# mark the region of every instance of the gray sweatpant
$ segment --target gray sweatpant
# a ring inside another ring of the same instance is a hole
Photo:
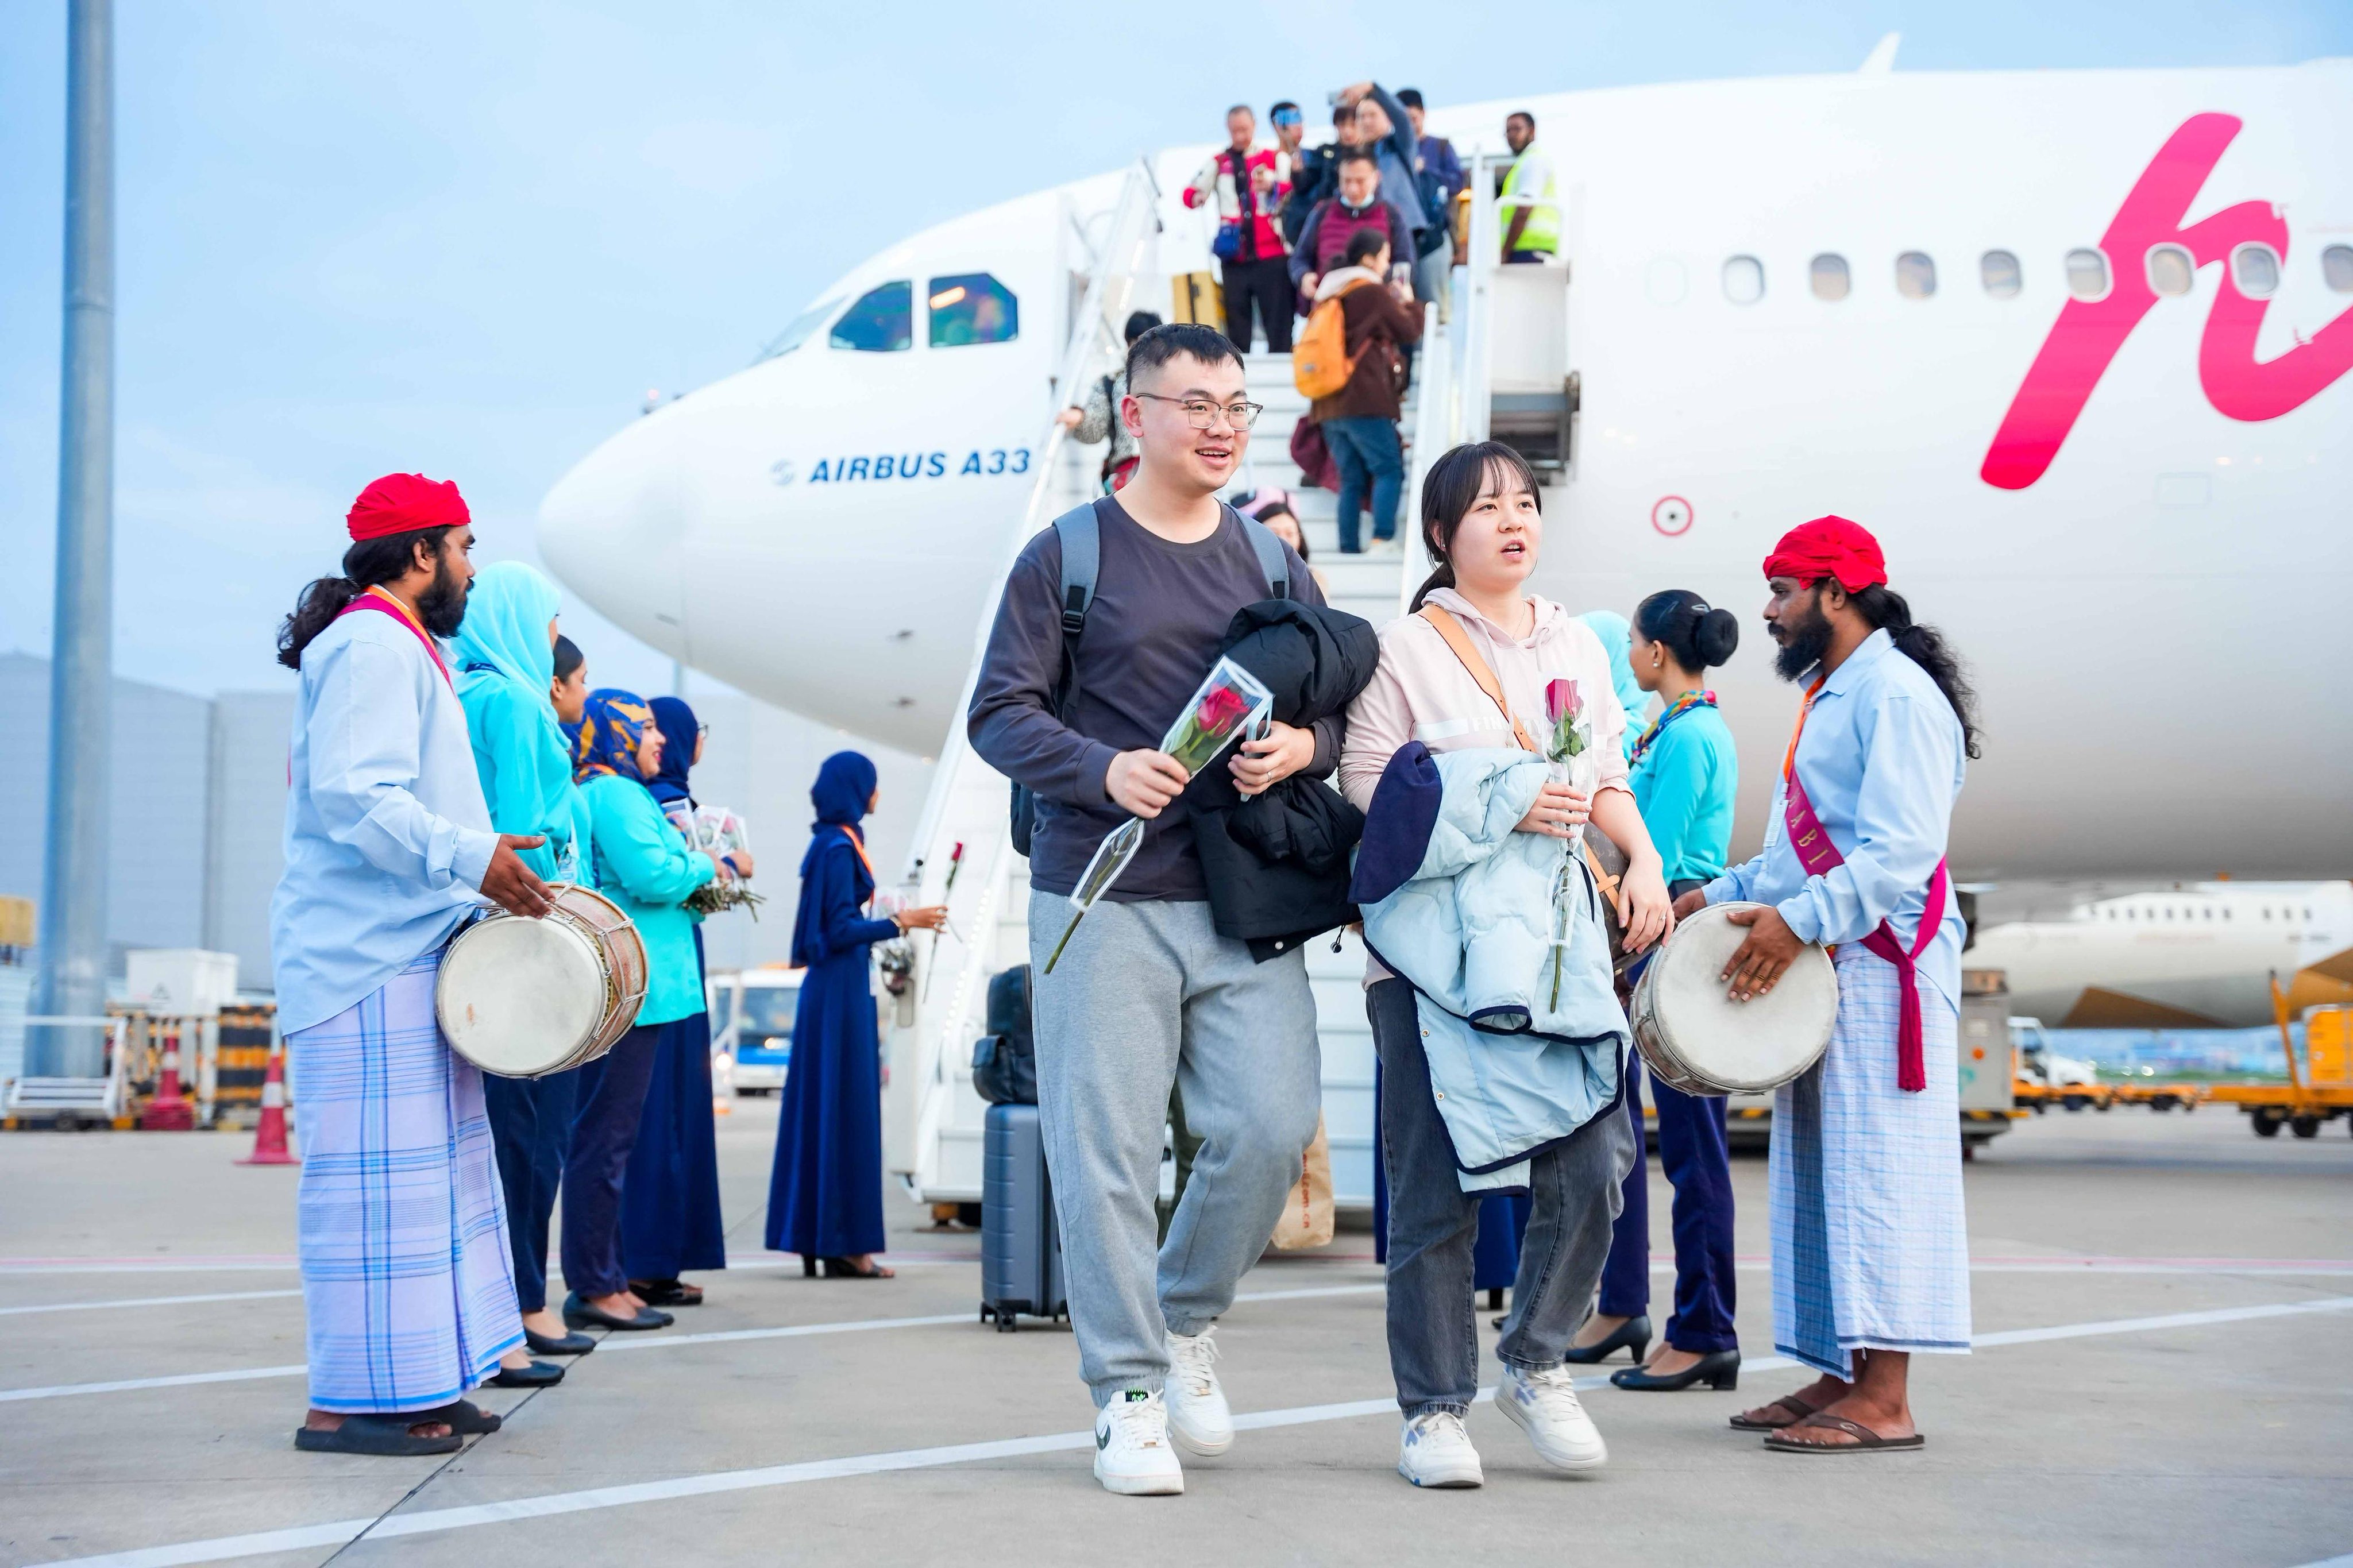
[[[1071,918],[1067,899],[1033,890],[1029,923],[1040,1117],[1061,1237],[1070,1309],[1084,1377],[1099,1407],[1125,1389],[1159,1390],[1167,1364],[1163,1330],[1194,1334],[1230,1306],[1239,1279],[1264,1251],[1318,1121],[1321,1082],[1315,1011],[1301,951],[1257,964],[1242,942],[1217,935],[1207,902],[1100,902],[1088,913],[1051,975],[1043,967]],[[1188,1129],[1203,1142],[1155,1266],[1155,1196],[1171,1083],[1180,1086]]]

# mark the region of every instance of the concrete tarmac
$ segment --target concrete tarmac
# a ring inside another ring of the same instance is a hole
[[[1246,1429],[1228,1457],[1188,1460],[1182,1499],[1115,1500],[1091,1480],[1090,1413],[1067,1328],[1000,1334],[976,1321],[976,1235],[929,1230],[925,1212],[892,1201],[893,1282],[817,1281],[760,1247],[775,1101],[744,1100],[718,1125],[733,1270],[701,1277],[712,1298],[665,1332],[610,1339],[552,1391],[481,1391],[507,1426],[443,1460],[309,1456],[290,1447],[305,1405],[290,1170],[236,1168],[248,1134],[0,1135],[0,1563],[1094,1563],[1143,1553],[1154,1562],[1241,1564],[1409,1560],[1599,1563],[2318,1563],[2353,1550],[2353,1142],[2341,1121],[2315,1141],[2260,1140],[2232,1112],[2055,1114],[2021,1123],[1967,1171],[1978,1353],[1915,1360],[1915,1409],[1930,1442],[1922,1453],[1797,1458],[1767,1452],[1725,1417],[1807,1381],[1772,1360],[1763,1160],[1736,1158],[1744,1375],[1738,1393],[1586,1394],[1611,1450],[1608,1468],[1576,1479],[1545,1469],[1516,1428],[1485,1406],[1469,1418],[1489,1479],[1481,1491],[1419,1493],[1394,1474],[1398,1429],[1370,1236],[1345,1231],[1323,1253],[1269,1259],[1219,1331],[1224,1381]],[[1668,1309],[1668,1189],[1653,1169],[1655,1322]]]

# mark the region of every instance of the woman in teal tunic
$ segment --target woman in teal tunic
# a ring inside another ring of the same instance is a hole
[[[478,571],[449,659],[494,832],[542,837],[545,843],[516,853],[543,880],[554,881],[573,861],[579,802],[572,782],[569,749],[551,699],[560,596],[554,585],[527,564],[498,562]],[[565,1072],[533,1079],[483,1075],[485,1102],[503,1193],[517,1295],[530,1351],[542,1354],[583,1354],[594,1342],[569,1332],[545,1299],[548,1233],[575,1105],[576,1073]],[[557,1380],[520,1364],[505,1366],[495,1382],[514,1384]]]
[[[875,765],[862,754],[844,751],[826,759],[811,792],[817,820],[804,861],[791,954],[795,965],[805,965],[781,1109],[765,1231],[768,1248],[801,1254],[806,1274],[869,1279],[892,1277],[871,1256],[884,1248],[878,1029],[871,974],[871,947],[911,929],[937,929],[946,911],[938,906],[898,911],[887,919],[868,919],[863,910],[877,884],[860,824],[874,805],[878,784]]]
[[[620,1215],[624,1177],[637,1138],[650,1077],[665,1028],[704,1010],[690,914],[681,904],[693,890],[723,873],[721,860],[689,847],[657,804],[645,781],[659,773],[665,741],[645,705],[630,692],[604,688],[590,694],[578,733],[575,775],[589,822],[589,857],[596,887],[634,921],[646,948],[649,974],[638,1021],[605,1057],[580,1068],[579,1103],[566,1163],[562,1245],[563,1270],[571,1290],[563,1311],[568,1326],[631,1330],[659,1329],[674,1321],[631,1292],[621,1253]]]
[[[1643,599],[1633,618],[1628,663],[1643,693],[1661,697],[1667,705],[1630,748],[1630,781],[1646,826],[1663,859],[1671,894],[1677,896],[1720,875],[1726,862],[1737,782],[1736,749],[1704,681],[1705,669],[1726,662],[1738,644],[1738,620],[1688,590],[1669,590]],[[1730,1189],[1724,1098],[1688,1094],[1652,1079],[1650,1086],[1657,1113],[1660,1161],[1674,1190],[1672,1215],[1676,1267],[1674,1310],[1647,1363],[1612,1374],[1615,1385],[1638,1391],[1672,1391],[1704,1381],[1717,1388],[1733,1387],[1740,1366],[1734,1317],[1733,1194]],[[1595,1313],[1580,1331],[1570,1360],[1596,1363],[1623,1345],[1641,1362],[1650,1342],[1648,1179],[1640,1159],[1629,1174]],[[1627,1108],[1641,1134],[1638,1076],[1629,1070]]]

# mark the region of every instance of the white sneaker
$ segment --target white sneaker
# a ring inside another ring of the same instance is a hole
[[[1607,1448],[1599,1433],[1581,1406],[1569,1372],[1564,1364],[1533,1370],[1508,1365],[1493,1396],[1497,1407],[1526,1431],[1539,1457],[1556,1468],[1573,1471],[1598,1468],[1607,1461]]]
[[[1484,1478],[1480,1459],[1460,1415],[1449,1410],[1432,1410],[1407,1419],[1402,1428],[1398,1473],[1417,1487],[1465,1489],[1482,1486]]]
[[[1166,1350],[1171,1363],[1165,1388],[1168,1426],[1176,1440],[1190,1452],[1208,1458],[1221,1455],[1232,1446],[1235,1435],[1231,1414],[1213,1366],[1218,1355],[1212,1324],[1192,1336],[1166,1333]]]
[[[1097,1450],[1093,1464],[1094,1476],[1107,1490],[1119,1495],[1178,1495],[1185,1489],[1181,1464],[1167,1440],[1167,1412],[1160,1394],[1131,1389],[1119,1394],[1098,1412],[1095,1426]]]

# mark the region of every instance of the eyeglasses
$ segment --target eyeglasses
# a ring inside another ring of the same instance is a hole
[[[1134,394],[1138,398],[1175,403],[1180,406],[1194,428],[1203,430],[1213,428],[1218,414],[1222,413],[1234,429],[1246,432],[1253,427],[1256,420],[1264,411],[1264,405],[1242,400],[1222,405],[1203,398],[1177,398],[1156,394]]]

